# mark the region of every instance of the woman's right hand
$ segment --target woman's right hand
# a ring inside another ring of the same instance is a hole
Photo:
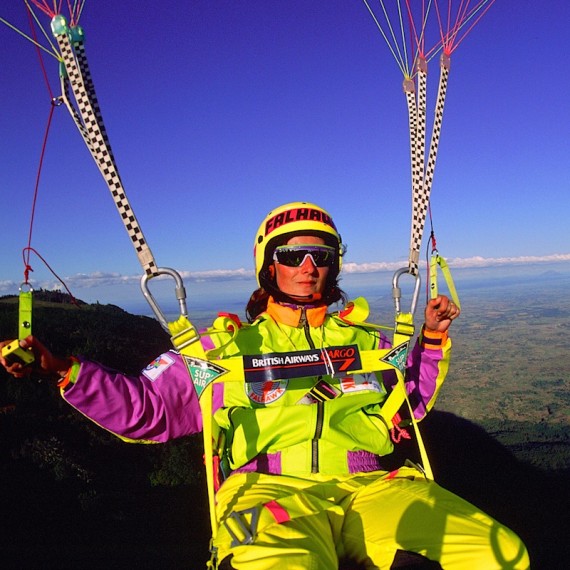
[[[32,350],[34,357],[34,362],[28,365],[17,362],[10,363],[2,356],[0,356],[0,363],[6,369],[8,373],[17,378],[28,377],[33,371],[39,376],[54,380],[58,380],[65,376],[72,363],[71,358],[63,358],[55,357],[39,340],[32,336],[29,336],[19,341],[20,347],[24,350]],[[14,341],[0,341],[0,349],[9,344]]]

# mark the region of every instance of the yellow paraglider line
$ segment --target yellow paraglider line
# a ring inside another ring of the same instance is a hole
[[[36,46],[38,48],[42,50],[59,61],[61,61],[61,57],[58,52],[57,49],[51,41],[49,37],[37,19],[34,13],[32,11],[31,13],[42,31],[42,32],[50,44],[53,51],[51,51],[47,48],[38,42],[33,38],[24,33],[2,17],[0,17],[0,22],[1,22]]]

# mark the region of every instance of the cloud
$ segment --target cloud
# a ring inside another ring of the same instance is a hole
[[[546,263],[570,263],[570,253],[541,256],[529,256],[488,258],[477,256],[466,258],[450,258],[446,259],[450,268],[483,268],[545,264]],[[64,279],[65,283],[74,293],[78,290],[122,286],[139,285],[141,275],[126,275],[109,272],[95,272],[90,274],[81,273],[69,276]],[[254,270],[240,269],[222,269],[203,271],[178,271],[185,283],[193,283],[239,281],[254,280]],[[406,262],[374,262],[360,263],[348,262],[343,264],[343,273],[348,274],[361,274],[381,272],[392,272],[404,266]],[[55,280],[41,282],[32,280],[31,284],[36,289],[42,288],[47,290],[62,289],[62,284]],[[9,280],[1,280],[0,285],[0,293],[13,293],[21,283]],[[166,279],[170,278],[160,276],[155,279]]]
[[[140,275],[124,275],[117,273],[95,272],[90,274],[76,274],[68,277],[64,280],[68,287],[72,288],[82,288],[87,289],[109,285],[113,286],[131,284],[139,284],[141,277]]]
[[[553,254],[545,256],[523,256],[515,257],[485,258],[480,256],[476,256],[468,258],[446,258],[446,262],[450,268],[475,268],[492,267],[514,265],[529,265],[547,263],[570,262],[570,254]],[[354,263],[347,263],[343,264],[343,272],[354,274],[361,273],[369,273],[385,271],[394,271],[406,265],[404,262],[373,262],[360,264]]]
[[[372,262],[357,264],[359,263],[347,262],[342,264],[342,272],[352,274],[365,273],[373,273],[387,271],[394,271],[404,266],[404,262],[400,261],[398,262]]]
[[[467,258],[453,258],[447,259],[449,267],[462,268],[485,267],[512,265],[528,265],[546,263],[553,263],[566,262],[570,261],[570,254],[554,254],[546,256],[525,256],[513,257],[491,258],[485,258],[478,256]]]
[[[87,289],[125,285],[139,285],[142,275],[126,275],[108,272],[95,272],[89,274],[79,273],[64,278],[64,282],[71,289]],[[233,270],[226,270],[222,269],[198,272],[178,271],[179,275],[186,283],[199,282],[250,280],[254,279],[254,271],[241,268]],[[40,288],[49,289],[62,289],[61,283],[54,281],[33,282],[33,286],[36,290]],[[0,281],[0,291],[14,288],[15,283],[11,281]],[[152,279],[161,280],[173,279],[168,275],[159,275]]]
[[[247,280],[254,279],[255,275],[253,270],[247,270],[243,268],[232,270],[222,270],[222,269],[199,272],[180,271],[180,274],[185,281],[192,282],[217,281],[236,280]]]

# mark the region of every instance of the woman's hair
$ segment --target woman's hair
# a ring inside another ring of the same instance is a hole
[[[246,315],[248,322],[252,322],[262,313],[267,309],[268,300],[270,296],[262,287],[258,287],[251,295],[246,307]]]

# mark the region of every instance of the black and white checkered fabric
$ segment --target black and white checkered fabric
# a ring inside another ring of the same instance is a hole
[[[442,65],[440,69],[440,78],[432,132],[430,148],[424,179],[424,184],[426,188],[431,189],[433,181],[438,148],[442,126],[444,106],[446,94],[449,72],[449,67]]]
[[[77,41],[72,45],[66,33],[56,36],[71,87],[79,112],[76,111],[69,97],[67,82],[63,82],[63,88],[62,97],[110,190],[114,201],[143,268],[147,274],[152,275],[157,274],[157,265],[127,198],[115,161],[103,121],[87,61],[83,41]]]
[[[82,120],[74,106],[71,100],[69,90],[69,80],[68,76],[63,76],[60,78],[61,94],[62,92],[61,98],[69,112],[83,139],[90,151],[92,152],[92,145],[87,132],[83,124]]]
[[[417,120],[417,108],[415,98],[415,92],[410,90],[406,90],[405,93],[407,101],[409,126],[411,169],[412,195],[413,195],[413,189],[421,184],[422,174],[420,166],[417,159]]]
[[[410,125],[412,176],[412,216],[409,259],[409,270],[412,275],[419,275],[419,261],[425,223],[433,180],[443,117],[443,111],[449,71],[449,59],[447,58],[445,66],[442,62],[440,79],[427,165],[425,164],[426,142],[427,74],[425,70],[418,70],[417,76],[418,90],[417,102],[413,92],[406,92]]]

